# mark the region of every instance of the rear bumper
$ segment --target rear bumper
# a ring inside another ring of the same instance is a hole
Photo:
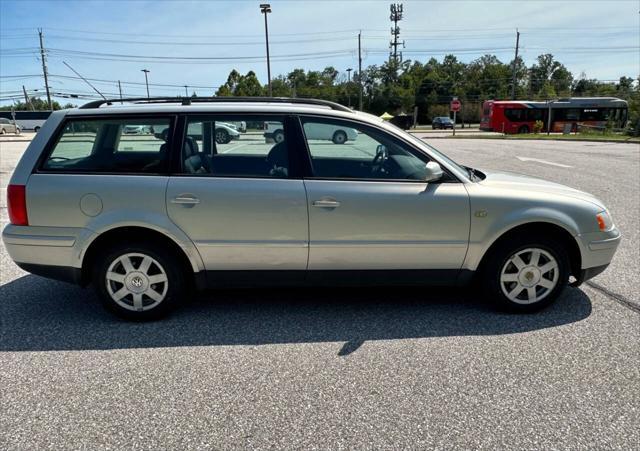
[[[79,268],[64,266],[42,265],[36,264],[15,262],[22,269],[33,274],[51,279],[82,285],[83,284],[82,275],[82,270]]]
[[[94,234],[90,230],[81,228],[46,227],[34,226],[16,226],[9,224],[4,229],[2,233],[2,239],[9,255],[14,262],[24,269],[37,274],[41,273],[39,267],[80,268],[83,245]]]

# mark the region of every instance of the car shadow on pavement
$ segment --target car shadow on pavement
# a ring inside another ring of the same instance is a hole
[[[118,319],[103,309],[93,290],[28,275],[0,286],[0,351],[98,350],[188,346],[245,345],[327,342],[344,342],[338,355],[348,355],[366,341],[454,336],[493,335],[520,333],[568,324],[585,319],[592,313],[591,299],[580,289],[568,289],[553,306],[537,314],[517,315],[497,312],[490,306],[474,298],[473,293],[456,289],[436,289],[427,287],[379,288],[304,288],[229,290],[209,292],[191,299],[185,299],[182,306],[172,315],[162,320],[144,323],[128,322]]]

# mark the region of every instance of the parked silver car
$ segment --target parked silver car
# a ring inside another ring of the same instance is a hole
[[[589,194],[540,179],[461,166],[413,136],[375,117],[329,102],[299,99],[194,99],[190,101],[149,100],[118,107],[97,100],[77,109],[54,112],[28,147],[11,178],[8,193],[9,225],[3,230],[3,240],[13,260],[25,270],[47,277],[94,285],[105,305],[120,316],[142,319],[161,316],[185,298],[189,287],[267,284],[346,284],[351,285],[404,283],[462,285],[477,280],[498,305],[517,311],[533,311],[551,303],[571,280],[574,286],[604,270],[611,261],[621,237],[603,203]],[[278,123],[285,139],[273,144],[257,138],[221,145],[215,134],[219,123]],[[320,125],[355,130],[359,138],[347,145],[309,138],[307,131]],[[124,132],[130,124],[152,128],[154,134],[130,136]]]
[[[12,133],[16,134],[20,134],[21,132],[20,126],[14,123],[13,121],[6,118],[0,118],[0,134]]]

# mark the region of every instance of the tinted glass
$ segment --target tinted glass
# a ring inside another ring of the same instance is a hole
[[[311,156],[314,176],[324,178],[417,180],[423,180],[425,176],[426,157],[420,158],[405,147],[389,137],[386,133],[348,122],[332,120],[304,119],[303,126],[305,135]]]
[[[71,120],[66,123],[52,151],[42,167],[43,170],[66,171],[124,173],[157,173],[165,171],[168,151],[168,137],[170,133],[170,118],[146,118],[142,119]]]
[[[257,118],[252,116],[212,116],[187,117],[187,132],[184,138],[181,156],[183,173],[201,175],[239,177],[269,177],[284,178],[288,176],[289,170],[288,151],[285,136],[284,121],[282,117],[266,116]]]
[[[525,120],[526,110],[522,109],[504,109],[506,118],[510,120],[511,121],[516,122]]]

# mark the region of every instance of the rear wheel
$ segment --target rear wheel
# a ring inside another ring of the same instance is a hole
[[[2,134],[2,135],[6,133],[4,128],[0,128],[0,134]]]
[[[229,134],[226,130],[220,128],[215,130],[215,137],[216,143],[221,144],[226,144],[230,142],[231,138]]]
[[[507,310],[518,312],[531,312],[539,310],[551,304],[562,292],[568,283],[569,271],[569,260],[567,252],[563,244],[553,239],[542,237],[529,237],[521,236],[504,242],[497,247],[488,258],[483,271],[483,282],[486,295],[500,307]]]
[[[146,320],[158,318],[166,314],[176,305],[185,285],[184,270],[178,264],[179,259],[171,253],[159,246],[155,246],[151,243],[125,243],[106,249],[98,255],[96,267],[93,276],[93,283],[105,307],[112,312],[121,317],[134,320]]]
[[[39,125],[38,127],[37,125],[34,129],[35,132],[37,133],[40,129]]]
[[[523,125],[518,129],[518,133],[521,134],[528,134],[529,132],[529,127],[527,125]]]

